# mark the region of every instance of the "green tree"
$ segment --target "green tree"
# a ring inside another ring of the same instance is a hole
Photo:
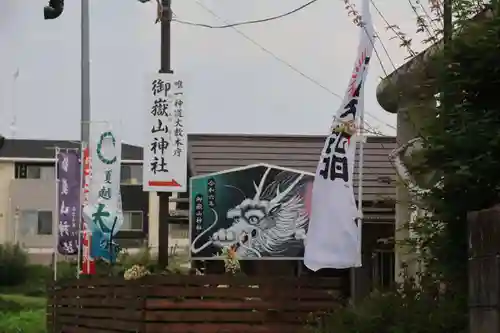
[[[436,54],[429,65],[437,70],[436,80],[422,84],[431,84],[437,87],[439,99],[446,97],[446,103],[438,103],[436,116],[425,120],[420,132],[423,147],[414,160],[410,170],[421,179],[432,173],[436,174],[437,183],[421,195],[421,203],[428,213],[412,225],[417,236],[411,245],[418,246],[425,269],[415,277],[405,276],[404,282],[397,290],[372,296],[355,309],[345,309],[322,320],[323,327],[319,332],[359,333],[370,332],[393,333],[428,333],[437,332],[454,333],[467,331],[467,269],[468,241],[467,214],[472,211],[488,208],[499,202],[500,184],[500,103],[495,92],[500,91],[500,63],[497,58],[500,51],[500,17],[495,6],[487,6],[483,1],[469,0],[453,0],[454,38],[446,47],[444,52]],[[417,30],[432,37],[426,42],[432,42],[441,37],[442,10],[440,1],[430,1],[435,4],[432,11],[434,16],[426,14],[417,19]],[[411,41],[396,27],[392,26],[403,47],[411,51]]]

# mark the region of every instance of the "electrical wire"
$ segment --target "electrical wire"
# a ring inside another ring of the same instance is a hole
[[[421,25],[422,25],[423,29],[427,32],[427,34],[430,39],[435,39],[435,37],[431,31],[430,30],[427,23],[421,16],[418,12],[417,7],[413,4],[412,0],[407,0],[408,3],[412,9],[417,18],[417,22],[423,21]]]
[[[343,97],[337,93],[334,92],[313,78],[301,71],[297,68],[283,59],[278,56],[274,53],[260,44],[255,40],[244,33],[240,30],[233,26],[234,27],[230,27],[241,36],[256,46],[264,52],[273,57],[273,58],[297,73],[311,82],[324,90],[340,99],[343,99]],[[198,0],[194,0],[198,5],[217,19],[225,23],[228,22],[221,17],[212,10],[204,5],[203,3]]]
[[[428,19],[429,25],[431,26],[435,33],[440,31],[443,28],[436,23],[436,19],[433,18],[422,3],[421,0],[415,0],[415,1],[420,7],[423,12]]]
[[[244,21],[240,22],[232,23],[227,23],[223,25],[216,26],[207,24],[197,23],[182,20],[178,19],[172,19],[172,21],[188,25],[206,28],[216,29],[233,28],[238,26],[261,23],[267,22],[283,18],[298,12],[317,2],[318,0],[311,0],[303,5],[285,13],[278,15],[262,19]]]
[[[232,29],[236,32],[241,36],[272,57],[276,60],[295,72],[312,83],[321,88],[332,95],[343,101],[343,97],[339,94],[331,90],[312,77],[306,74],[293,65],[278,56],[270,50],[263,46],[254,39],[250,37],[234,26],[230,26],[231,24],[221,17],[211,9],[206,6],[199,0],[194,0],[196,3],[198,5],[217,19]],[[368,112],[364,113],[376,121],[392,129],[396,130],[396,128],[377,117]]]
[[[387,48],[380,38],[380,34],[379,33],[375,31],[376,35],[375,36],[380,42],[380,44],[394,71],[398,69],[397,68],[394,61],[393,62],[392,58],[389,53]],[[375,46],[374,49],[375,51]]]
[[[415,56],[418,54],[413,50],[411,49],[410,45],[407,44],[408,41],[403,38],[400,31],[397,31],[395,25],[390,24],[383,13],[380,10],[375,3],[374,0],[370,0],[370,2],[376,11],[377,13],[382,19],[386,25],[388,30],[392,30],[396,37],[396,38],[400,39],[401,43],[406,48],[409,53],[411,57]]]

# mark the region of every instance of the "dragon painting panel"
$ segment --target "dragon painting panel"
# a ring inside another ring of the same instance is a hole
[[[222,248],[232,248],[240,259],[302,259],[304,244],[309,222],[313,175],[297,171],[269,165],[260,164],[209,175],[191,178],[190,209],[190,238],[192,259],[204,260],[217,259]]]

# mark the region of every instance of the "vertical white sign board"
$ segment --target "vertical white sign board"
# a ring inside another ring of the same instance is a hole
[[[175,74],[154,74],[148,78],[145,94],[146,105],[143,111],[146,116],[145,127],[145,137],[143,153],[143,190],[159,192],[185,192],[187,188],[187,151],[188,147],[185,117],[184,92],[184,81]]]

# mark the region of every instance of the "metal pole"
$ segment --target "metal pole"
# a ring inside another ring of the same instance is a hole
[[[84,144],[81,144],[80,157],[80,193],[79,212],[80,220],[78,224],[78,241],[77,264],[77,270],[76,275],[78,280],[80,278],[82,259],[82,252],[83,230],[83,205],[84,187],[83,189],[84,181],[84,151],[85,147]]]
[[[90,92],[90,30],[89,7],[89,0],[81,0],[81,25],[80,29],[81,37],[81,111],[80,119],[81,133],[80,138],[82,171],[81,178],[83,183],[83,165],[85,161],[83,160],[85,144],[89,142],[90,112],[91,107],[90,103],[91,99]],[[81,204],[80,211],[81,211],[79,225],[80,223],[79,234],[79,250],[82,246],[83,239],[82,235],[83,211]],[[77,276],[79,279],[80,273],[82,256],[81,249],[78,258]],[[80,201],[83,203],[83,189],[81,189],[82,196]]]
[[[361,265],[363,260],[362,234],[363,218],[363,178],[364,156],[364,142],[365,138],[364,133],[364,108],[362,108],[363,112],[360,113],[359,118],[359,125],[360,133],[359,131],[358,164],[358,190],[357,197],[359,217],[357,220],[358,233],[359,241],[358,246],[358,250],[361,256]],[[354,305],[360,298],[360,293],[358,292],[359,284],[357,281],[358,272],[360,272],[362,268],[360,267],[352,267],[351,270],[350,282],[351,292],[351,298]]]
[[[18,237],[19,229],[20,209],[17,205],[15,212],[14,221],[14,244],[18,245],[19,241]]]
[[[90,104],[91,97],[90,96],[90,31],[89,8],[89,0],[81,0],[81,120],[81,142],[88,142],[89,138],[90,114],[91,105]]]
[[[53,280],[56,281],[57,279],[57,270],[58,252],[59,230],[58,226],[59,224],[59,190],[60,186],[59,177],[59,161],[60,149],[56,146],[55,153],[55,179],[56,183],[55,204],[55,209],[57,217],[57,222],[53,226],[53,235],[54,239],[53,250]]]
[[[159,200],[159,220],[158,233],[159,237],[158,252],[158,263],[160,267],[165,268],[168,266],[169,245],[169,201],[170,193],[164,192],[158,192]],[[161,20],[161,60],[159,73],[173,73],[171,66],[171,17],[172,19],[171,10],[171,0],[162,0],[162,6],[163,8]]]

